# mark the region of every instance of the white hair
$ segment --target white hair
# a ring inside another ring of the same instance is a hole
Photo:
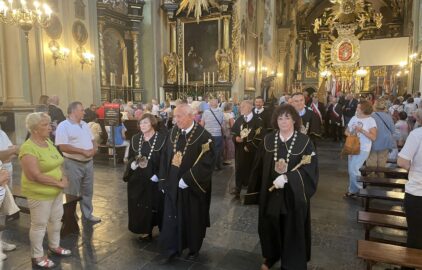
[[[35,112],[27,115],[25,122],[27,130],[31,133],[34,131],[43,120],[48,120],[48,122],[51,122],[51,118],[50,117],[47,113],[43,112]]]

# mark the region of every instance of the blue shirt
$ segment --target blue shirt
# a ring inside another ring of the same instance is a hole
[[[114,126],[114,135],[115,133],[114,144],[117,145],[122,145],[124,141],[124,139],[122,135],[122,131],[126,131],[125,125],[121,124],[118,126]],[[110,131],[109,138],[109,142],[113,141],[112,140],[112,134]]]
[[[374,118],[376,122],[377,128],[377,135],[376,139],[372,144],[371,151],[377,151],[390,150],[395,147],[395,142],[393,138],[393,135],[395,131],[395,127],[391,115],[385,112],[375,112],[371,114],[373,119]]]

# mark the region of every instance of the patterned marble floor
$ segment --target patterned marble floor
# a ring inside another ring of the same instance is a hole
[[[81,224],[81,235],[72,235],[62,239],[62,246],[72,249],[74,256],[65,259],[53,258],[59,265],[56,269],[140,269],[145,270],[154,269],[213,269],[240,270],[259,269],[261,261],[259,240],[257,233],[257,206],[243,206],[228,194],[229,186],[233,185],[233,167],[228,167],[214,174],[213,181],[213,192],[211,210],[211,226],[208,230],[200,256],[195,262],[177,258],[171,265],[162,266],[157,264],[158,250],[155,240],[151,243],[140,243],[133,234],[127,230],[127,215],[126,184],[121,181],[123,164],[114,168],[111,162],[97,161],[95,167],[94,209],[96,215],[101,217],[103,221],[97,225]],[[362,208],[359,200],[344,200],[342,196],[347,186],[347,161],[339,158],[339,145],[329,142],[322,142],[318,149],[320,169],[320,178],[318,190],[312,201],[312,228],[313,232],[312,259],[309,264],[309,269],[352,269],[365,269],[365,264],[356,257],[356,241],[363,238],[364,234],[362,226],[356,222],[356,211]],[[9,258],[4,262],[3,269],[31,269],[28,232],[30,220],[28,214],[21,214],[21,219],[9,222],[3,238],[18,245],[17,250],[8,254]],[[15,179],[19,179],[19,165],[15,165]],[[379,266],[374,269],[382,269],[386,266]],[[398,232],[387,232],[394,235]]]

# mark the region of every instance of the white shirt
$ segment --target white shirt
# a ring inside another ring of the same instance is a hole
[[[411,161],[411,165],[409,171],[408,181],[405,186],[405,192],[415,196],[422,196],[422,128],[417,128],[411,132],[407,138],[406,142],[404,146],[398,155],[402,158]]]
[[[2,151],[7,150],[10,146],[14,145],[12,143],[5,132],[2,130],[0,130],[0,151]],[[10,188],[12,185],[12,180],[13,170],[13,166],[11,162],[3,163],[0,160],[0,166],[9,172],[10,177],[9,184]],[[1,198],[3,194],[4,196],[4,188],[0,186],[0,196]]]
[[[93,142],[94,138],[89,127],[86,122],[82,121],[79,124],[68,119],[67,119],[59,124],[56,130],[55,144],[59,146],[60,145],[65,144],[70,145],[74,147],[82,149],[87,150],[93,149]],[[92,158],[87,158],[80,154],[70,154],[63,151],[63,156],[73,159],[84,161],[90,160]]]
[[[251,121],[253,117],[253,113],[252,112],[247,115],[245,116],[244,117],[246,121],[246,122],[250,122]]]
[[[355,129],[357,126],[361,126],[365,131],[369,132],[370,129],[375,127],[376,129],[376,123],[375,119],[371,117],[363,118],[358,118],[357,116],[353,116],[348,125],[349,132],[353,133]],[[356,134],[359,136],[360,146],[360,150],[364,152],[370,152],[372,144],[372,142],[370,139],[360,132]]]
[[[181,129],[181,131],[186,133],[187,135],[193,128],[195,123],[193,121],[192,124],[189,128],[185,129]]]
[[[261,114],[264,110],[264,108],[258,109],[259,108],[255,108],[255,114]]]
[[[302,109],[299,113],[300,116],[302,117],[306,112],[306,107]]]

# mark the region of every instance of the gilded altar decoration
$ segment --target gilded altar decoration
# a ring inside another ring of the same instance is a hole
[[[233,57],[232,52],[230,48],[226,49],[218,49],[215,54],[215,60],[217,61],[218,69],[218,82],[227,82],[229,79],[230,65],[233,61]]]
[[[176,15],[183,11],[183,10],[187,9],[187,15],[189,15],[193,10],[194,12],[194,16],[199,24],[200,18],[202,15],[202,9],[203,9],[208,12],[210,6],[218,7],[218,4],[216,0],[182,0],[179,6],[179,8],[176,14]]]
[[[177,81],[177,69],[179,61],[179,58],[176,52],[172,52],[167,54],[166,54],[163,59],[164,65],[165,66],[166,82],[169,84],[175,84]]]
[[[328,35],[331,40],[331,66],[337,74],[335,76],[348,80],[359,61],[360,53],[359,39],[366,33],[372,31],[377,28],[381,28],[382,24],[383,15],[372,8],[372,4],[368,3],[363,0],[329,0],[334,5],[327,9],[321,17],[316,19],[313,25],[315,33],[321,32],[324,35]],[[333,35],[337,31],[337,36]]]

